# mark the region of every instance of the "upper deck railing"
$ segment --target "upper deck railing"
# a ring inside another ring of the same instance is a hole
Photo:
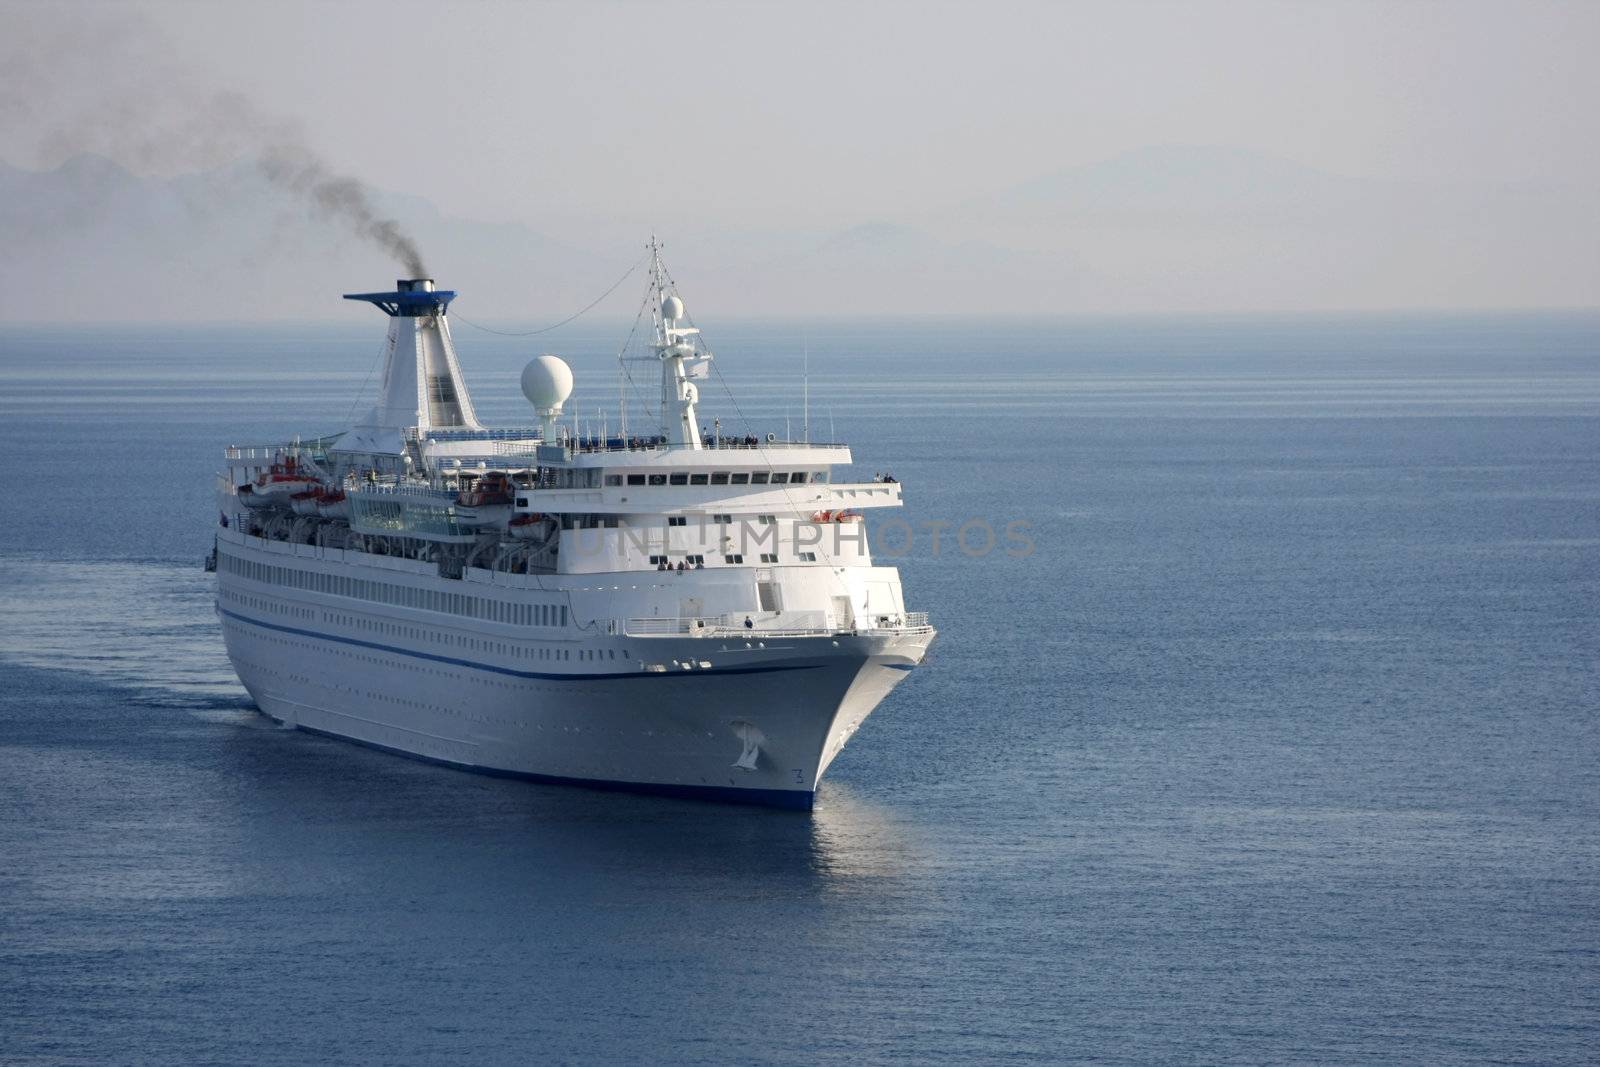
[[[654,453],[685,448],[657,435],[619,437],[583,436],[565,439],[555,445],[544,446],[538,428],[471,429],[429,430],[424,433],[410,427],[402,434],[407,442],[418,442],[424,439],[446,443],[482,441],[489,446],[485,454],[509,457],[534,455],[515,446],[530,441],[540,442],[540,447],[559,447],[574,455],[602,453]],[[297,454],[323,460],[339,434],[310,441],[226,447],[225,459],[269,463],[286,454]],[[842,442],[793,441],[763,438],[754,435],[713,437],[709,435],[702,440],[703,451],[757,451],[765,449],[802,450],[845,449],[848,445]]]
[[[563,448],[571,455],[605,453],[657,453],[667,451],[687,451],[686,446],[671,443],[658,436],[649,437],[607,438],[591,437],[569,438],[549,447]],[[718,438],[707,436],[702,442],[702,452],[729,451],[757,451],[767,449],[814,449],[819,450],[848,448],[846,443],[805,442],[758,438],[754,436],[736,437],[726,436]]]
[[[232,461],[253,461],[264,465],[280,460],[283,456],[292,455],[324,462],[327,457],[327,445],[332,438],[296,444],[288,442],[267,445],[241,446],[230,445],[225,450],[225,459]]]

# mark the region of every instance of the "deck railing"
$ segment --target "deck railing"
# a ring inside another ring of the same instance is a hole
[[[812,626],[772,625],[767,620],[748,627],[744,624],[745,615],[683,618],[629,618],[613,624],[613,630],[628,636],[646,637],[654,636],[739,637],[754,639],[764,639],[772,637],[814,637],[845,633],[868,634],[916,634],[933,632],[926,612],[917,612],[875,617],[869,625],[818,625]],[[822,612],[804,614],[822,616]]]

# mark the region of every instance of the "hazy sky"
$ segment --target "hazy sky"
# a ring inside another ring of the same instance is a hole
[[[1380,177],[1600,180],[1600,144],[1593,107],[1600,98],[1600,3],[1485,3],[847,3],[386,3],[180,3],[137,6],[160,31],[93,54],[60,59],[105,86],[169,68],[244,94],[303,125],[311,142],[342,165],[377,182],[487,214],[536,220],[547,211],[711,214],[743,220],[871,217],[889,210],[931,208],[1147,144],[1224,144],[1255,148],[1335,172]],[[100,4],[7,4],[5,23],[120,22],[126,10]],[[47,162],[27,136],[7,133],[3,155],[14,163]],[[171,55],[144,54],[143,45],[165,38]]]
[[[1153,145],[1214,145],[1253,150],[1337,175],[1428,182],[1528,182],[1591,189],[1599,184],[1600,3],[1107,2],[1009,3],[291,3],[270,3],[64,4],[0,3],[7,74],[0,98],[0,160],[28,167],[51,166],[78,149],[107,152],[140,173],[185,171],[245,149],[225,138],[145,153],[129,146],[139,131],[81,120],[95,113],[168,116],[221,91],[241,93],[262,113],[285,118],[331,163],[384,188],[428,197],[452,215],[519,222],[569,239],[585,227],[700,226],[835,229],[887,218],[914,219],[1063,170]]]

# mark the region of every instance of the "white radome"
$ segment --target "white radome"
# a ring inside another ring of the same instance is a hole
[[[571,395],[574,387],[574,378],[570,366],[559,357],[549,354],[542,354],[529,362],[521,373],[521,387],[525,397],[539,412],[558,410]]]
[[[663,319],[669,322],[675,322],[683,319],[685,311],[683,301],[675,295],[670,295],[662,302],[662,311]]]

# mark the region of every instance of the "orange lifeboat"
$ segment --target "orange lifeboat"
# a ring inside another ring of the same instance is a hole
[[[291,493],[288,498],[291,507],[295,513],[303,515],[317,515],[319,500],[323,490],[318,486]]]
[[[527,540],[537,538],[545,529],[546,517],[542,514],[529,512],[516,514],[508,521],[507,530],[511,538]]]
[[[343,489],[333,488],[321,491],[317,497],[318,513],[327,518],[347,518],[349,513],[348,499]]]
[[[254,494],[270,502],[282,503],[295,494],[317,488],[320,484],[317,478],[300,464],[296,455],[287,455],[274,462],[255,482]]]
[[[499,505],[510,505],[514,488],[506,472],[492,471],[479,478],[472,488],[458,493],[456,501],[458,505],[471,508]]]
[[[511,517],[514,487],[508,475],[502,471],[491,471],[482,476],[471,488],[460,491],[456,497],[455,520],[461,525],[475,527],[495,527],[506,528]]]

